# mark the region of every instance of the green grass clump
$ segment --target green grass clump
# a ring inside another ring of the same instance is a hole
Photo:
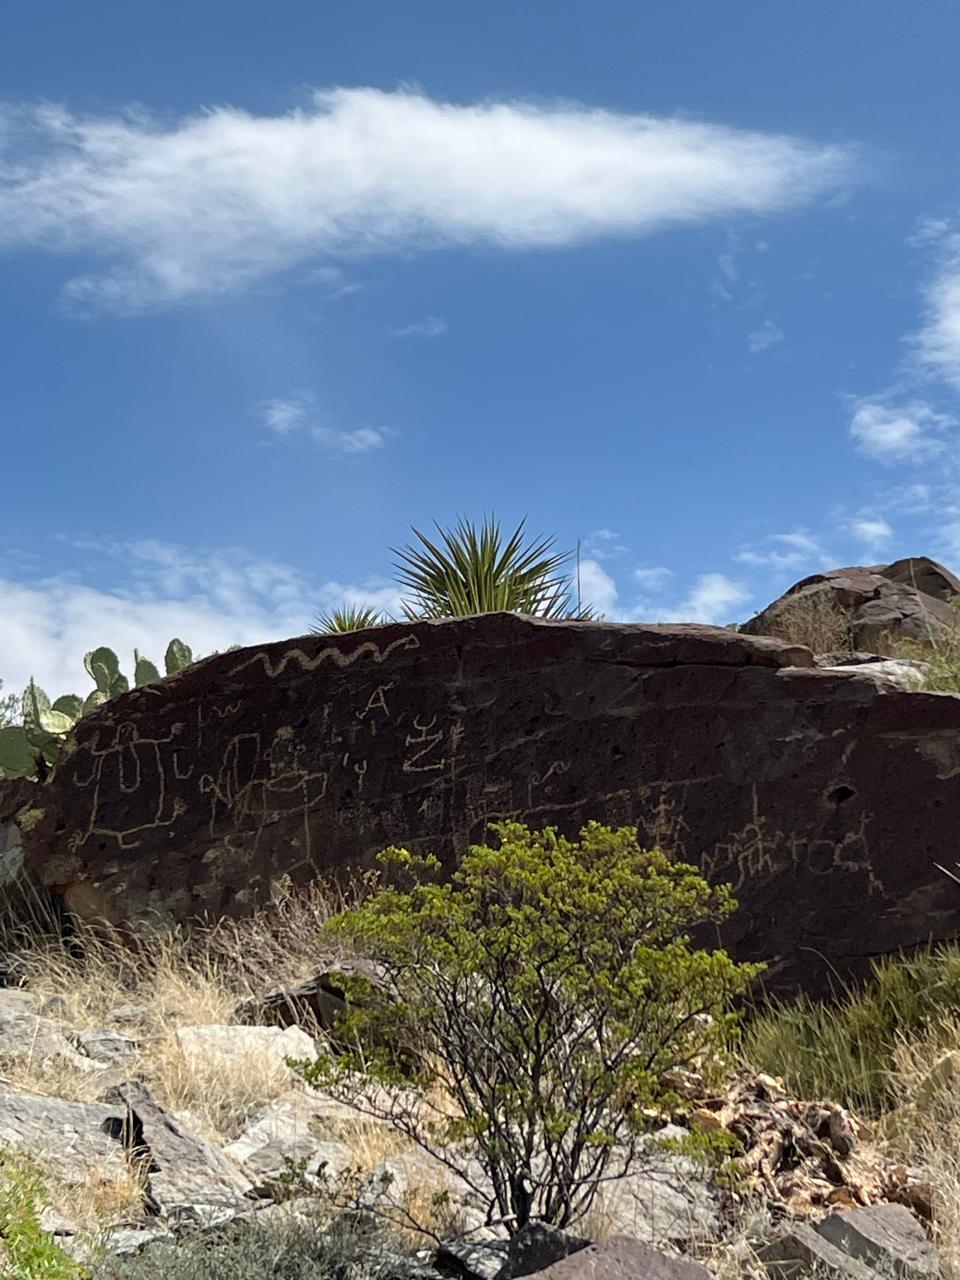
[[[434,1280],[439,1280],[435,1273],[412,1255],[408,1246],[383,1223],[366,1214],[345,1211],[332,1219],[319,1210],[234,1221],[219,1229],[183,1235],[175,1241],[154,1244],[140,1254],[103,1261],[93,1280],[210,1280],[214,1277],[235,1280],[263,1280],[268,1276],[283,1280]]]
[[[29,1160],[19,1155],[0,1153],[0,1274],[7,1280],[78,1280],[87,1273],[40,1227],[40,1215],[48,1202],[42,1175]]]
[[[960,1014],[960,946],[949,945],[907,958],[886,958],[873,965],[872,978],[860,987],[846,986],[834,1002],[818,1002],[805,997],[772,1006],[743,1030],[743,1053],[752,1065],[784,1079],[786,1086],[799,1097],[833,1100],[865,1116],[878,1116],[897,1105],[898,1095],[893,1070],[894,1051],[902,1039],[931,1033]]]

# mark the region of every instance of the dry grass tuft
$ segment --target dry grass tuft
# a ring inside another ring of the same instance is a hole
[[[171,1110],[188,1112],[196,1127],[218,1142],[235,1138],[252,1112],[290,1088],[290,1074],[273,1060],[246,1053],[234,1064],[219,1055],[209,1065],[186,1063],[175,1034],[183,1026],[237,1025],[236,1006],[269,990],[298,982],[345,959],[324,938],[324,926],[331,916],[370,890],[369,877],[343,890],[317,883],[299,892],[286,886],[269,906],[246,921],[226,921],[188,933],[177,929],[158,930],[134,941],[125,933],[104,927],[83,928],[69,941],[46,925],[21,932],[16,954],[23,988],[37,996],[43,1016],[52,1017],[66,1036],[97,1027],[115,1027],[138,1041],[139,1057],[126,1068],[144,1078],[160,1102]],[[74,1100],[92,1100],[104,1086],[104,1072],[80,1073],[61,1060],[42,1064],[29,1060],[0,1066],[0,1074],[8,1087]],[[317,1037],[320,1029],[305,1025],[307,1033]]]
[[[849,616],[831,593],[814,591],[790,596],[770,621],[769,633],[788,642],[808,646],[815,654],[848,650],[853,647]]]

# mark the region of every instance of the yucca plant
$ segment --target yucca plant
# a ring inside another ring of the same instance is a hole
[[[553,619],[590,617],[592,613],[573,598],[568,570],[572,557],[570,553],[553,551],[555,538],[526,539],[524,519],[508,538],[503,535],[499,522],[489,516],[478,526],[462,518],[448,530],[436,525],[439,538],[436,542],[414,527],[412,531],[419,544],[393,550],[397,583],[410,594],[401,604],[408,620],[460,617],[499,611],[511,611]]]
[[[384,612],[371,606],[345,605],[317,615],[316,624],[311,627],[311,633],[319,635],[333,633],[351,632],[382,624],[388,620]]]

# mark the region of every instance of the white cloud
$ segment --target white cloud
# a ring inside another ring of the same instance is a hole
[[[600,561],[625,553],[628,549],[621,541],[620,533],[606,528],[602,528],[592,532],[583,542],[583,547],[593,559]]]
[[[881,516],[864,516],[851,521],[848,527],[853,536],[869,549],[880,548],[889,543],[893,535],[893,530],[887,521]]]
[[[748,335],[747,344],[751,353],[757,354],[776,346],[784,340],[785,335],[781,328],[772,320],[767,319],[755,330]]]
[[[306,270],[300,277],[298,283],[318,287],[329,301],[335,301],[362,291],[365,287],[363,282],[348,279],[341,268],[331,265],[324,265]]]
[[[307,420],[307,402],[303,397],[293,399],[276,399],[264,401],[259,407],[262,419],[267,428],[280,436],[302,428]]]
[[[750,546],[742,548],[734,558],[737,562],[757,567],[766,567],[781,571],[830,567],[833,558],[818,539],[805,530],[799,529],[790,532],[773,534],[766,538],[759,548]]]
[[[68,305],[134,310],[230,289],[331,256],[445,246],[555,247],[610,235],[638,235],[672,224],[773,211],[848,183],[858,165],[851,149],[680,119],[620,114],[579,105],[510,101],[455,105],[411,91],[335,88],[314,93],[306,108],[277,116],[257,116],[236,107],[219,107],[175,120],[132,109],[110,115],[80,116],[60,106],[8,106],[0,116],[0,248],[93,253],[98,261],[64,290]]]
[[[850,433],[858,448],[866,454],[884,462],[920,462],[942,451],[944,447],[943,435],[948,428],[956,425],[956,420],[948,415],[934,410],[930,404],[921,400],[899,403],[886,399],[864,399],[857,403],[851,420]]]
[[[933,247],[937,255],[937,266],[932,278],[924,290],[925,321],[921,329],[909,341],[921,366],[926,370],[940,376],[955,387],[960,387],[960,234],[954,225],[940,219],[925,221],[911,243]]]
[[[618,596],[616,584],[595,559],[582,559],[579,566],[579,579],[581,603],[584,607],[591,606],[599,613],[608,617],[614,612]]]
[[[111,548],[133,572],[133,585],[111,589],[96,588],[65,578],[19,581],[0,578],[0,615],[5,619],[1,676],[7,690],[21,689],[32,675],[53,696],[68,691],[80,692],[90,685],[82,666],[83,653],[104,643],[118,651],[124,671],[130,671],[134,646],[161,664],[167,642],[176,634],[200,655],[235,644],[252,644],[304,634],[319,612],[344,604],[370,605],[398,614],[400,598],[395,587],[377,578],[357,585],[330,581],[317,588],[291,567],[233,550],[203,554],[156,542],[142,542]]]
[[[655,594],[665,589],[673,575],[673,571],[667,567],[660,566],[647,568],[638,568],[633,571],[632,577],[644,590]]]
[[[429,316],[421,320],[392,330],[394,336],[399,337],[421,336],[426,337],[433,337],[440,336],[446,333],[448,329],[448,324],[443,318]]]
[[[732,612],[750,599],[751,594],[744,584],[718,572],[700,575],[696,580],[693,587],[678,609],[677,620],[714,624],[723,624],[732,620]]]
[[[312,395],[302,394],[289,398],[263,401],[257,407],[261,419],[270,432],[282,437],[298,431],[305,431],[328,451],[343,454],[358,454],[383,447],[393,432],[385,428],[363,427],[351,430],[343,430],[326,425],[318,415]]]

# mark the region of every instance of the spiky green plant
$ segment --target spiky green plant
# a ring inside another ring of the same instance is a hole
[[[318,635],[334,633],[352,632],[381,624],[388,620],[384,612],[371,606],[345,605],[318,615],[311,632]]]
[[[410,594],[401,604],[408,620],[461,617],[492,612],[511,611],[554,619],[591,616],[590,609],[582,609],[572,590],[570,577],[571,553],[553,551],[555,538],[526,538],[524,519],[507,538],[497,520],[488,516],[479,526],[461,517],[453,528],[436,527],[440,539],[433,540],[414,527],[412,531],[419,544],[393,549],[397,583]]]

